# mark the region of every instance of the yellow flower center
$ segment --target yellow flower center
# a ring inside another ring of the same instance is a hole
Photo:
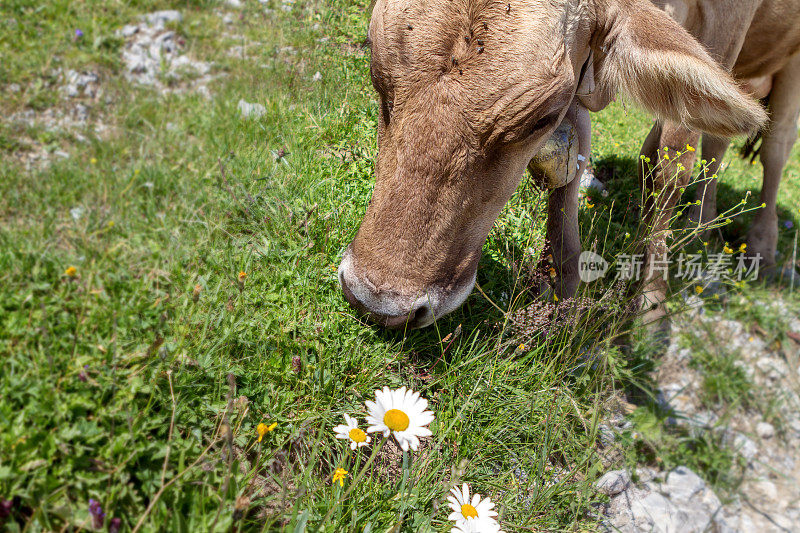
[[[409,418],[405,413],[397,409],[391,409],[385,413],[383,421],[390,430],[395,431],[405,431],[409,426]]]
[[[461,506],[461,511],[462,515],[466,518],[477,518],[478,516],[477,510],[471,504],[465,504]]]
[[[366,441],[366,435],[364,431],[358,428],[354,428],[349,431],[349,438],[353,441],[357,443],[362,443]]]

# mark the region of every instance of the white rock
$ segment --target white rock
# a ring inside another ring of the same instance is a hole
[[[200,85],[195,88],[196,93],[203,97],[204,98],[210,100],[212,96],[210,91],[207,86],[204,85]]]
[[[669,495],[671,499],[687,502],[707,487],[704,480],[691,470],[684,466],[680,466],[671,471],[667,476],[666,480],[662,487],[665,492]]]
[[[693,416],[687,417],[686,421],[690,426],[708,429],[713,428],[719,420],[719,416],[717,414],[710,411],[700,411]]]
[[[638,467],[636,471],[637,476],[642,483],[647,483],[653,481],[660,474],[655,469],[648,467]]]
[[[207,63],[194,60],[184,55],[180,55],[171,64],[171,70],[174,72],[179,69],[191,71],[197,74],[201,75],[205,74],[209,71],[210,67]]]
[[[262,116],[266,113],[266,108],[262,104],[245,102],[242,98],[238,103],[238,109],[240,113],[243,118],[258,118]]]
[[[756,432],[760,438],[765,439],[769,439],[773,437],[775,433],[774,427],[770,424],[766,422],[759,422],[756,428]]]
[[[610,471],[603,475],[595,484],[595,486],[599,492],[611,496],[617,495],[625,490],[630,486],[631,482],[630,474],[625,470],[616,470],[614,471]]]
[[[598,427],[599,435],[601,443],[606,447],[613,445],[616,440],[616,435],[614,431],[606,424],[600,424]]]
[[[680,383],[670,383],[661,386],[657,396],[657,400],[661,407],[666,410],[671,410],[680,416],[685,416],[695,410],[690,396],[686,394],[689,389],[689,382],[682,382]]]
[[[676,533],[680,531],[689,531],[685,526],[688,519],[687,514],[680,510],[667,499],[663,495],[653,492],[641,498],[637,498],[632,501],[630,506],[631,512],[634,518],[634,523],[639,523],[652,524],[652,531]]]
[[[791,429],[794,434],[796,438],[800,439],[800,419],[795,419],[789,421],[788,425]]]
[[[758,453],[758,449],[755,443],[751,439],[740,433],[735,435],[733,441],[734,451],[743,457],[749,462],[753,461]]]
[[[746,491],[751,493],[751,496],[755,496],[769,502],[775,502],[778,498],[778,490],[773,482],[766,480],[761,480],[750,483],[746,488]]]
[[[605,187],[603,183],[599,181],[591,171],[585,170],[580,179],[580,188],[584,189],[593,188],[599,191],[604,191]]]
[[[182,16],[180,12],[175,10],[164,10],[147,14],[143,16],[143,19],[151,25],[158,29],[163,29],[164,25],[171,22],[176,23],[180,23],[182,20]]]
[[[784,377],[788,374],[788,368],[783,361],[774,357],[762,357],[757,361],[756,366],[770,379],[776,381]]]
[[[120,35],[125,38],[130,37],[137,33],[138,33],[139,29],[138,25],[129,24],[124,26],[120,31]]]
[[[97,73],[93,72],[78,72],[74,70],[69,70],[64,73],[63,77],[65,84],[61,90],[69,97],[75,98],[81,96],[87,96],[92,97],[96,94],[96,90],[95,86],[99,83],[99,77]]]

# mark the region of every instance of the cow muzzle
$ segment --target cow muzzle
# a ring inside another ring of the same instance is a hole
[[[460,307],[470,294],[475,283],[476,271],[465,279],[446,285],[434,285],[412,293],[406,293],[378,288],[369,281],[366,276],[359,274],[352,252],[348,249],[345,253],[338,270],[339,281],[346,299],[350,305],[370,321],[390,329],[413,329],[425,327],[431,324],[437,319]]]

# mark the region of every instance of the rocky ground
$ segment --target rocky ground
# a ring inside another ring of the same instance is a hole
[[[610,497],[610,503],[601,509],[607,529],[629,532],[650,531],[675,532],[715,531],[724,532],[800,531],[800,364],[800,321],[790,308],[779,300],[764,306],[766,314],[777,317],[785,334],[774,339],[759,326],[722,318],[718,312],[707,312],[701,299],[693,296],[687,300],[692,310],[674,321],[670,343],[654,376],[659,388],[658,402],[670,415],[667,423],[685,428],[691,433],[712,432],[736,455],[741,469],[739,486],[729,494],[718,495],[694,472],[683,466],[666,472],[641,467],[634,472],[619,470],[607,472],[596,484],[597,489]],[[748,398],[734,404],[709,400],[709,370],[697,364],[701,351],[711,351],[718,357],[730,357],[743,373],[731,372],[726,379],[733,381],[743,374],[750,384]],[[606,439],[614,441],[615,433],[630,428],[622,417],[602,427]]]
[[[55,146],[42,141],[29,132],[42,131],[68,137],[72,142],[85,143],[91,137],[102,139],[111,133],[112,128],[101,110],[115,101],[103,85],[108,82],[98,70],[76,71],[56,68],[48,75],[49,86],[59,98],[58,104],[43,110],[26,109],[8,117],[9,123],[25,133],[21,135],[21,148],[13,154],[29,170],[46,168],[53,160],[70,157],[68,145]],[[183,20],[182,14],[174,9],[145,14],[116,32],[124,41],[121,56],[124,78],[136,86],[150,86],[161,94],[173,93],[197,93],[207,98],[211,95],[208,84],[218,76],[212,72],[213,63],[194,58],[186,52],[186,40],[173,28]],[[11,92],[20,91],[21,87],[11,86]],[[229,12],[220,16],[233,17]]]
[[[169,29],[171,24],[181,23],[183,17],[179,11],[170,10],[156,12],[144,15],[139,22],[125,26],[118,32],[126,41],[122,56],[126,68],[124,77],[135,83],[154,86],[164,92],[169,86],[170,80],[183,80],[189,77],[192,81],[180,85],[172,90],[180,91],[191,90],[207,97],[211,96],[207,85],[214,77],[209,74],[212,64],[194,58],[184,52],[185,40],[175,32]]]

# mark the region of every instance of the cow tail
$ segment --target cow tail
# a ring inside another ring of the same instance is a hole
[[[745,160],[749,159],[752,164],[760,154],[763,138],[765,128],[769,127],[769,122],[768,124],[763,127],[754,135],[748,138],[740,151],[740,156]],[[768,96],[759,100],[764,108],[769,109],[769,94]]]

